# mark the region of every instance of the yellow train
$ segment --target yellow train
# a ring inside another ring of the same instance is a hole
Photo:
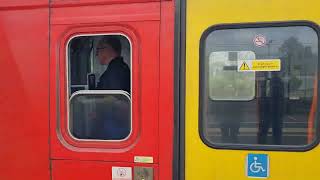
[[[319,48],[319,1],[281,0],[235,0],[231,1],[211,0],[187,0],[181,3],[181,47],[180,52],[183,71],[179,74],[182,78],[180,102],[180,119],[186,119],[181,121],[180,127],[183,144],[180,150],[181,170],[180,176],[188,180],[241,180],[253,178],[266,178],[272,180],[299,180],[304,179],[315,180],[320,178],[317,172],[320,161],[318,108]]]

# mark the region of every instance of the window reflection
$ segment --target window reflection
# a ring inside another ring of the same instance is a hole
[[[315,81],[317,77],[318,57],[318,38],[316,33],[312,28],[304,26],[292,26],[290,27],[252,28],[236,29],[229,29],[212,31],[203,42],[205,47],[202,61],[204,61],[203,71],[206,84],[201,88],[203,109],[201,109],[202,117],[202,125],[204,137],[211,143],[256,144],[287,145],[304,145],[309,143],[308,139],[308,135],[316,130],[313,122],[310,129],[310,121],[315,121],[314,116],[315,111],[311,111],[316,104],[316,98],[314,98],[314,93],[316,89]],[[220,58],[215,64],[212,64],[212,54],[219,52],[242,52],[245,51],[250,51],[254,53],[257,60],[262,59],[281,59],[281,70],[274,72],[269,71],[261,72],[254,72],[254,78],[249,78],[250,76],[242,74],[234,68],[224,69],[229,71],[230,75],[225,74],[225,71],[221,70],[212,73],[212,69],[227,65],[227,59]],[[261,47],[256,46],[253,42],[254,36],[260,34],[266,37],[266,44]],[[236,97],[240,92],[249,93],[241,97],[250,97],[249,94],[254,94],[253,99]],[[242,81],[247,81],[247,86],[239,87]],[[224,65],[219,65],[220,60]],[[312,140],[316,139],[313,135]],[[253,89],[254,93],[250,93]]]

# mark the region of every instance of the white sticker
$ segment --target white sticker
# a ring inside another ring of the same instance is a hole
[[[255,45],[255,46],[260,47],[262,47],[266,45],[267,41],[265,36],[258,34],[260,35],[256,35],[253,40],[253,41]]]
[[[132,168],[130,167],[112,167],[112,180],[132,180]]]

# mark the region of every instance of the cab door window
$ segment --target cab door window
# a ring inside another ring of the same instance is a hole
[[[131,45],[129,40],[124,35],[112,34],[102,35],[78,36],[71,39],[68,48],[68,105],[68,131],[72,137],[78,140],[105,141],[122,141],[126,139],[130,136],[132,129],[131,106]]]

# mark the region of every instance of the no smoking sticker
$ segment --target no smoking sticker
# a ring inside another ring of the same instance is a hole
[[[267,41],[265,36],[258,34],[260,35],[256,35],[253,40],[253,43],[256,45],[254,46],[261,47],[262,47],[266,45]]]
[[[112,167],[112,180],[132,180],[132,168],[130,167]]]

